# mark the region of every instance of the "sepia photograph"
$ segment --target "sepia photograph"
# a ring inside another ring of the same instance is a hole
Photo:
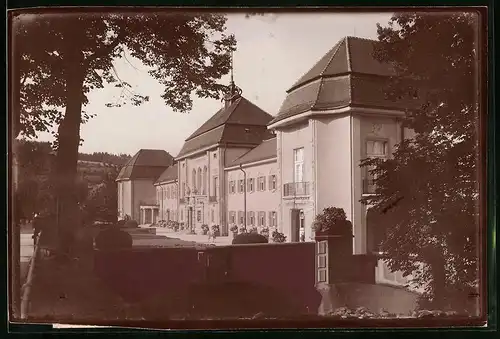
[[[79,325],[161,329],[339,328],[374,327],[485,326],[488,311],[486,187],[487,52],[486,11],[477,8],[337,9],[308,10],[165,8],[53,8],[8,11],[9,212],[8,265],[9,322],[21,324]]]

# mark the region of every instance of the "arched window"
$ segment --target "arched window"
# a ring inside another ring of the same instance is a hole
[[[366,215],[366,237],[367,253],[377,253],[381,251],[380,246],[385,237],[385,232],[384,221],[381,213],[373,208],[368,208]]]
[[[206,193],[208,184],[207,179],[207,166],[205,166],[203,172],[203,194],[205,195]]]
[[[201,168],[198,168],[197,186],[198,190],[198,194],[201,194],[202,186],[202,172]]]
[[[196,188],[196,169],[193,169],[192,174],[192,189],[195,190]]]

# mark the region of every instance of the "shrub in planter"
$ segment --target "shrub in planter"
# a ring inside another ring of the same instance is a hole
[[[313,224],[313,230],[317,236],[326,235],[333,235],[331,234],[339,235],[352,236],[352,223],[348,221],[345,213],[343,209],[334,207],[329,207],[324,209],[322,213],[317,215]]]
[[[202,233],[203,235],[207,235],[209,230],[209,226],[205,224],[204,223],[201,227]]]
[[[263,229],[262,227],[260,234],[267,238],[268,240],[270,235],[269,228],[265,227]]]
[[[127,228],[137,228],[138,226],[138,222],[136,220],[130,219],[132,220],[127,220],[125,223],[124,227]]]
[[[239,231],[239,233],[247,233],[247,230],[244,226],[240,226]]]
[[[220,236],[220,226],[218,225],[212,225],[212,231],[214,236]]]
[[[272,236],[273,242],[278,243],[284,243],[286,240],[286,236],[282,233],[276,230],[274,232],[273,230]]]
[[[250,229],[249,233],[257,233],[258,235],[258,228],[254,226],[253,225]]]
[[[243,233],[236,235],[232,242],[232,244],[243,244],[262,243],[268,243],[268,239],[262,235],[257,233]]]
[[[233,224],[230,228],[230,230],[233,234],[233,236],[236,236],[238,233],[238,229],[237,225]]]

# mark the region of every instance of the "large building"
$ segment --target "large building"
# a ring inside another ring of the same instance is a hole
[[[385,97],[383,89],[395,74],[391,67],[376,60],[373,56],[375,41],[351,37],[346,37],[340,41],[290,88],[280,110],[272,116],[241,96],[241,91],[232,82],[223,108],[191,135],[185,142],[173,165],[156,174],[156,201],[147,202],[158,206],[160,219],[182,221],[191,231],[198,232],[203,224],[220,225],[223,236],[227,236],[232,225],[262,228],[275,228],[284,233],[288,241],[311,241],[314,236],[312,226],[315,216],[330,206],[343,208],[354,227],[354,253],[359,254],[375,251],[375,233],[367,216],[370,207],[359,202],[364,195],[373,193],[373,178],[359,166],[362,159],[369,157],[388,158],[401,140],[412,136],[412,132],[402,127],[401,119],[412,104],[411,98],[401,98],[398,102]],[[121,199],[119,211],[127,210],[122,206],[129,203]]]
[[[140,223],[154,223],[158,220],[159,208],[154,183],[165,170],[174,163],[173,157],[167,152],[163,150],[159,150],[141,149],[130,159],[120,171],[116,180],[118,184],[118,217],[121,218],[128,216]]]

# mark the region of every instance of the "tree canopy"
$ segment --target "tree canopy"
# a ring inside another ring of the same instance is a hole
[[[127,54],[140,60],[149,69],[149,74],[164,86],[163,99],[174,111],[184,112],[189,111],[192,105],[192,94],[206,98],[220,98],[226,87],[217,81],[230,70],[230,51],[234,50],[235,38],[225,33],[226,18],[222,15],[181,11],[107,12],[101,10],[96,12],[37,14],[22,14],[12,16],[13,46],[12,50],[14,93],[13,110],[16,133],[31,137],[40,131],[47,131],[50,127],[57,126],[56,186],[55,191],[59,204],[59,233],[60,248],[65,252],[71,249],[72,235],[76,226],[71,215],[77,210],[78,194],[76,187],[78,151],[81,142],[79,126],[91,117],[83,109],[88,102],[88,92],[111,85],[122,88],[122,94],[127,100],[118,104],[129,103],[139,105],[149,100],[147,93],[136,93],[128,82],[120,77],[113,63]]]
[[[63,14],[21,14],[13,17],[13,43],[14,85],[18,85],[14,113],[18,115],[20,133],[29,137],[60,123],[63,116],[59,108],[66,108],[70,70],[70,65],[81,69],[84,78],[77,84],[81,89],[80,98],[84,106],[87,102],[87,94],[94,89],[102,89],[107,83],[123,89],[122,94],[131,104],[138,105],[149,99],[146,93],[135,93],[126,79],[121,79],[113,64],[116,59],[131,56],[137,58],[149,68],[149,74],[164,85],[163,100],[176,111],[188,111],[192,105],[192,92],[201,97],[218,98],[225,87],[216,81],[229,72],[229,50],[234,49],[235,41],[233,36],[225,34],[225,16],[214,14],[181,12],[107,13],[73,13]],[[90,116],[84,112],[81,121],[86,121]]]
[[[404,127],[416,131],[416,136],[400,143],[389,160],[366,159],[361,166],[373,166],[376,186],[375,195],[363,198],[363,202],[373,205],[379,213],[377,224],[382,230],[385,236],[381,244],[381,250],[386,253],[390,268],[412,275],[415,284],[425,287],[424,300],[442,308],[466,308],[468,294],[478,285],[479,237],[479,187],[478,126],[479,120],[478,56],[480,52],[478,40],[478,22],[476,14],[466,13],[440,14],[395,14],[386,27],[378,26],[379,45],[374,54],[381,61],[392,63],[399,74],[387,89],[387,100],[417,91],[420,108],[408,112],[403,122]],[[418,262],[425,264],[422,269]]]

